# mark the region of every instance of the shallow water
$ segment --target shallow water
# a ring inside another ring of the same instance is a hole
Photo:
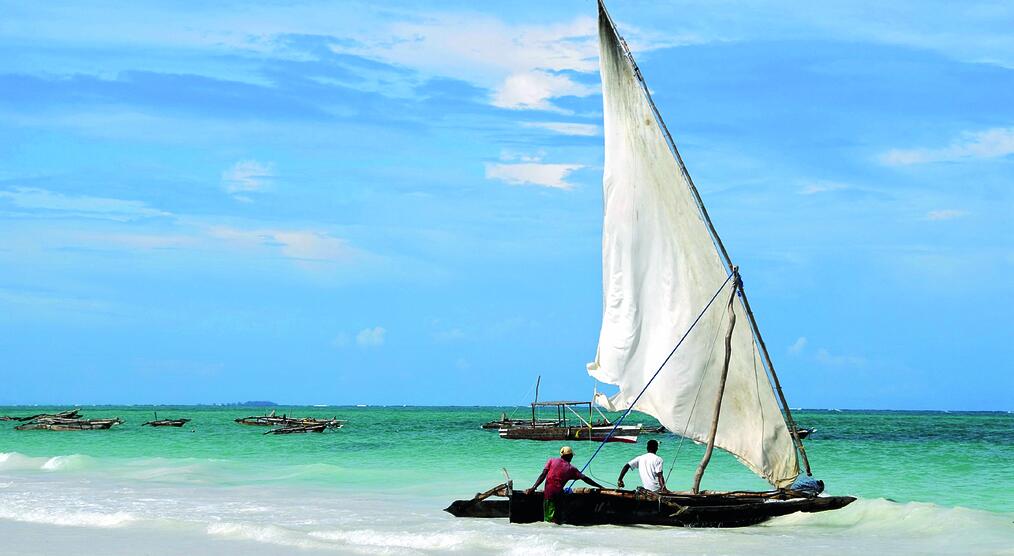
[[[708,530],[637,527],[586,528],[507,524],[504,520],[458,520],[441,511],[453,498],[464,498],[503,481],[502,466],[521,487],[529,485],[558,444],[502,440],[477,425],[498,416],[503,408],[277,408],[279,414],[348,418],[348,426],[334,433],[263,437],[264,428],[236,425],[231,419],[261,412],[253,408],[159,408],[159,417],[187,416],[194,420],[184,429],[153,429],[137,425],[151,418],[150,408],[84,408],[87,417],[122,416],[128,423],[109,431],[79,432],[13,431],[13,423],[0,423],[0,535],[13,553],[51,553],[67,549],[86,554],[197,553],[338,553],[670,553],[677,550],[714,554],[781,553],[800,549],[829,553],[1014,554],[1014,416],[1004,413],[864,412],[800,411],[797,420],[818,430],[806,444],[816,476],[826,481],[829,493],[858,495],[861,500],[840,511],[780,518],[761,526],[732,530]],[[713,458],[703,485],[711,489],[762,488],[767,486],[724,453]],[[667,466],[676,458],[669,484],[686,489],[702,449],[675,438],[659,436]],[[591,467],[592,475],[611,482],[624,462],[643,450],[644,436],[638,445],[609,444]],[[594,443],[574,443],[579,465],[594,450]],[[45,408],[0,408],[0,414],[34,414]]]

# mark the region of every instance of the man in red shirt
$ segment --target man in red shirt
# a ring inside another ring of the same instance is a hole
[[[526,494],[530,494],[537,489],[542,482],[546,481],[543,506],[544,510],[544,522],[556,522],[556,503],[564,491],[564,485],[569,481],[579,479],[597,488],[604,488],[599,484],[582,474],[577,468],[570,464],[573,457],[573,450],[568,446],[563,446],[560,450],[561,457],[549,459],[532,488],[525,490]]]

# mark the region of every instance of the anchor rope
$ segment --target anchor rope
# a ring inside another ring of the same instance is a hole
[[[733,277],[738,275],[738,271],[733,271],[719,287],[705,306],[662,363],[647,382],[639,393],[629,405],[622,415],[614,424],[611,430],[600,443],[593,454],[581,469],[582,474],[589,467],[602,448],[609,440],[613,435],[651,384],[657,377],[685,340],[700,321],[718,296]],[[571,481],[572,486],[575,481]]]

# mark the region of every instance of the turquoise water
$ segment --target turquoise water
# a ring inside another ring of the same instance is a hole
[[[465,498],[503,481],[503,467],[521,488],[530,484],[559,444],[503,440],[478,425],[514,408],[348,407],[277,407],[278,414],[348,419],[344,429],[319,435],[263,436],[264,428],[238,425],[232,419],[264,412],[260,408],[158,407],[159,418],[188,417],[194,420],[182,429],[140,427],[153,416],[149,407],[84,407],[85,417],[122,417],[126,423],[108,431],[57,432],[12,430],[15,423],[0,423],[0,519],[25,526],[71,527],[76,531],[101,530],[126,535],[140,527],[155,528],[171,540],[191,535],[271,547],[299,546],[308,550],[346,551],[410,549],[420,551],[507,552],[507,546],[488,545],[490,520],[454,520],[440,510],[454,498]],[[765,532],[781,526],[779,534],[811,541],[816,534],[834,548],[837,534],[853,543],[880,537],[893,526],[910,535],[912,552],[919,552],[926,522],[961,522],[963,530],[976,529],[980,545],[971,551],[995,554],[1014,546],[1014,414],[1000,413],[797,411],[797,421],[818,430],[806,443],[815,476],[826,481],[828,493],[857,495],[862,500],[837,513],[777,519],[771,527],[746,529]],[[637,445],[608,444],[589,470],[603,482],[613,482],[623,462],[643,451],[645,438],[658,438],[667,467],[676,461],[669,481],[671,488],[688,488],[702,448],[669,435],[643,437]],[[765,489],[767,485],[723,452],[713,458],[703,485],[707,489]],[[590,533],[575,537],[558,530],[514,526],[496,535],[544,535],[557,547],[584,546]],[[677,534],[639,530],[633,538],[649,553],[655,542],[649,536]],[[577,442],[575,463],[583,464],[596,444]],[[63,408],[0,408],[0,414],[22,415]],[[721,532],[729,542],[747,542],[741,549],[755,551],[743,533]],[[939,539],[924,547],[928,554],[946,546]],[[452,531],[437,539],[424,536],[435,529]],[[652,418],[633,415],[631,421],[654,425]],[[103,546],[102,552],[116,553],[116,544]]]

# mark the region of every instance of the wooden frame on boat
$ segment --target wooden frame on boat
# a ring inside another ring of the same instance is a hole
[[[641,430],[641,425],[615,427],[599,410],[602,420],[594,423],[594,403],[589,401],[544,401],[531,403],[532,418],[524,424],[502,427],[499,431],[500,437],[506,439],[520,439],[546,441],[601,441],[635,443]],[[556,408],[556,420],[539,420],[538,415],[539,408]],[[573,407],[588,407],[588,419],[584,419]],[[568,423],[568,412],[577,418],[578,423],[575,423],[573,417]]]

